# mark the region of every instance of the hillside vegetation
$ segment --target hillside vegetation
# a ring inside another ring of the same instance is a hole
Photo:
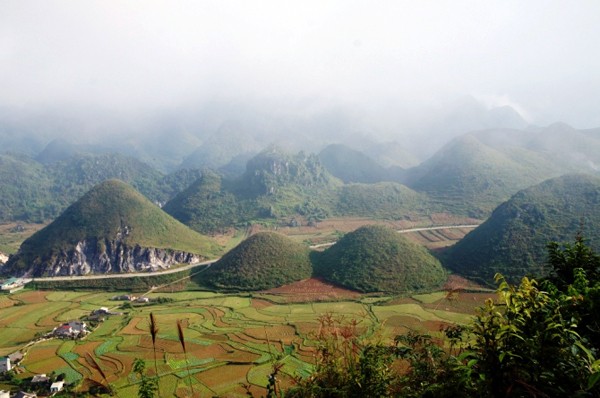
[[[104,240],[119,241],[130,247],[136,246],[174,250],[210,256],[218,252],[218,246],[209,238],[201,235],[171,217],[130,186],[120,180],[108,180],[96,186],[66,210],[53,222],[23,242],[17,256],[6,264],[8,268],[23,269],[44,259],[50,258],[60,252],[70,250],[80,241],[92,239],[102,245]]]
[[[545,275],[550,271],[546,265],[546,245],[552,241],[571,241],[582,228],[584,235],[590,239],[590,244],[596,248],[600,247],[600,232],[597,227],[600,223],[600,178],[588,175],[567,175],[549,180],[520,192],[494,210],[490,218],[443,254],[443,261],[446,266],[459,274],[491,283],[495,273],[500,272],[510,280],[515,281],[528,274]]]
[[[487,216],[496,206],[519,190],[540,182],[549,177],[560,174],[548,161],[539,161],[528,163],[529,157],[524,153],[514,157],[484,144],[472,135],[465,135],[452,141],[431,158],[415,168],[408,171],[407,185],[414,190],[427,194],[434,202],[454,213],[467,215],[480,218]]]
[[[38,222],[54,219],[71,204],[80,198],[95,185],[109,179],[115,178],[127,182],[152,201],[156,203],[164,203],[201,176],[200,170],[181,170],[168,175],[163,174],[137,159],[118,154],[74,154],[70,157],[43,164],[24,155],[12,154],[2,154],[0,160],[0,222],[15,221]],[[49,155],[43,158],[49,161]]]
[[[399,183],[387,182],[372,184],[343,184],[326,170],[316,156],[302,154],[290,155],[276,148],[269,148],[249,161],[245,173],[237,179],[228,179],[206,170],[201,178],[164,206],[165,211],[191,227],[203,233],[214,233],[233,227],[245,227],[251,222],[280,223],[293,218],[303,219],[311,224],[332,216],[364,216],[376,218],[399,219],[410,216],[426,214],[433,209],[428,198]]]
[[[322,253],[313,254],[316,274],[334,283],[363,292],[379,292],[402,293],[438,288],[445,280],[446,274],[438,260],[433,257],[425,248],[409,241],[388,227],[378,225],[362,227],[355,231],[346,235],[334,245]]]
[[[310,277],[312,273],[312,268],[309,256],[309,249],[305,246],[279,234],[266,232],[262,232],[251,236],[226,254],[206,271],[198,275],[197,281],[202,284],[211,286],[218,289],[247,290],[255,291],[277,287]]]

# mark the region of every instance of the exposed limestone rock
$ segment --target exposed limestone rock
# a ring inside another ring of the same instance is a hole
[[[37,259],[32,268],[35,276],[59,276],[97,274],[143,272],[157,271],[167,269],[176,264],[188,264],[198,262],[202,260],[200,256],[185,252],[154,248],[146,248],[138,246],[131,247],[118,240],[108,241],[110,240],[98,241],[92,239],[78,242],[72,250],[58,252],[50,258]]]

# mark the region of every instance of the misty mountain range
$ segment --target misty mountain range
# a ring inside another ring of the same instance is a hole
[[[216,102],[155,112],[121,113],[82,107],[67,110],[42,107],[14,108],[0,107],[0,147],[2,151],[19,152],[35,158],[55,140],[60,140],[64,157],[75,152],[97,153],[116,152],[135,157],[163,172],[171,172],[179,168],[228,167],[234,172],[241,172],[247,160],[272,143],[291,151],[318,152],[329,144],[341,143],[366,152],[386,163],[396,163],[402,167],[410,167],[427,158],[452,138],[470,131],[492,128],[524,128],[528,124],[515,110],[507,106],[489,109],[472,97],[464,97],[440,109],[424,110],[417,115],[391,111],[383,115],[376,115],[351,105],[335,104],[315,100],[294,102],[286,105],[270,103],[236,103]],[[388,152],[393,146],[397,152],[385,155],[381,150],[383,144]],[[398,159],[397,153],[404,153],[404,159]]]

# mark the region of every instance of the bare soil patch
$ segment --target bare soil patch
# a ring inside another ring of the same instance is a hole
[[[263,293],[281,296],[285,298],[287,302],[301,302],[320,301],[344,299],[355,299],[360,297],[361,293],[333,285],[318,278],[310,278],[287,285],[265,291]]]
[[[272,303],[265,300],[264,300],[253,298],[251,301],[251,306],[256,309],[259,310],[269,307],[273,305]]]

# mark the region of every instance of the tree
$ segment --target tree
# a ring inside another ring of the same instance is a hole
[[[495,303],[491,300],[487,300],[479,315],[474,319],[472,331],[475,341],[471,348],[476,362],[474,375],[479,381],[480,391],[486,391],[489,396],[497,397],[516,396],[543,396],[554,397],[583,394],[588,390],[588,384],[594,360],[577,331],[577,324],[567,315],[570,298],[563,295],[552,294],[539,289],[537,281],[524,277],[519,286],[509,285],[501,275],[497,275],[499,302]]]
[[[574,244],[565,243],[562,247],[556,242],[552,242],[547,245],[548,251],[548,264],[552,267],[554,274],[550,279],[560,290],[565,291],[566,287],[574,283],[575,279],[574,270],[580,268],[584,270],[587,276],[592,282],[596,282],[600,281],[600,255],[596,254],[586,243],[584,238],[581,234],[577,234]]]
[[[157,378],[152,378],[148,377],[145,373],[145,364],[143,360],[138,358],[134,362],[133,367],[133,371],[139,375],[140,379],[140,386],[138,392],[138,398],[154,398],[158,390]]]

